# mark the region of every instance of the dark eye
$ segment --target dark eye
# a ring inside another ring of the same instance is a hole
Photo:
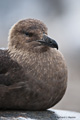
[[[31,37],[33,36],[33,33],[25,32],[26,36]]]
[[[27,32],[24,33],[28,36],[29,36],[29,33]]]

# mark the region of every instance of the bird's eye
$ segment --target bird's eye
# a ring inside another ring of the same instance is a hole
[[[33,36],[33,33],[25,32],[26,36],[31,37]]]
[[[29,36],[29,33],[27,32],[24,33],[28,36]]]

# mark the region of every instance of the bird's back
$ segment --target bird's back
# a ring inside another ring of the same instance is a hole
[[[9,54],[8,50],[0,50],[0,84],[2,84],[9,85],[14,83],[17,82],[19,74],[18,70],[19,71],[22,70],[20,65],[16,62],[13,60],[12,59]]]
[[[11,102],[15,100],[13,99],[17,97],[17,93],[18,89],[20,90],[19,91],[23,89],[20,89],[22,86],[23,82],[19,81],[22,80],[24,81],[24,79],[23,75],[24,77],[21,66],[16,62],[12,60],[9,54],[8,50],[0,50],[0,109],[9,108],[7,107],[11,108],[12,107],[8,104],[11,104],[13,107],[13,102]],[[23,79],[21,77],[22,75]],[[16,97],[15,95],[16,92]]]

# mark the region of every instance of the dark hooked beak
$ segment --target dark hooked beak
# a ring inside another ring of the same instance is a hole
[[[58,50],[58,46],[57,42],[46,35],[44,34],[42,39],[37,41],[43,44],[53,48],[57,48]]]

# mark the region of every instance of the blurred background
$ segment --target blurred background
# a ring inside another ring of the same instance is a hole
[[[80,112],[80,0],[12,0],[0,0],[0,48],[5,47],[7,47],[8,41],[8,34],[9,30],[13,24],[22,19],[30,18],[34,18],[39,19],[45,23],[47,25],[48,29],[49,36],[53,38],[57,41],[59,45],[59,49],[63,54],[66,60],[66,61],[68,68],[68,87],[65,95],[61,101],[56,105],[52,108],[59,109],[70,110]]]

